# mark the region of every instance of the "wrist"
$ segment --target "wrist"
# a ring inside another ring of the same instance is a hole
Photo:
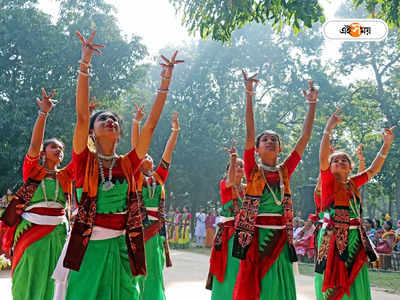
[[[38,113],[39,116],[47,117],[49,112],[44,112],[46,111],[39,110]]]
[[[139,120],[133,119],[133,123],[136,124],[140,124],[141,122],[141,120]]]
[[[173,128],[170,129],[174,132],[178,132],[180,129],[180,127],[176,128],[171,127]]]

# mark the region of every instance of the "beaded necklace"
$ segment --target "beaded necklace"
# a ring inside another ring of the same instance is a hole
[[[98,152],[99,169],[102,182],[102,190],[105,191],[111,190],[115,185],[112,181],[112,170],[115,165],[116,161],[116,157],[114,156],[113,156],[110,167],[109,168],[108,181],[105,180],[105,178],[102,159],[101,160],[100,156]]]

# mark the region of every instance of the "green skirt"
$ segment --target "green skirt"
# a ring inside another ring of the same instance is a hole
[[[350,288],[350,297],[345,294],[341,299],[344,300],[367,300],[371,299],[370,286],[367,266],[364,265],[353,283]],[[357,249],[360,243],[360,239],[359,234],[357,229],[349,229],[348,244],[349,253],[350,261],[355,255]],[[315,277],[315,288],[316,296],[317,300],[325,300],[330,294],[329,290],[322,294],[322,289],[324,274],[317,273]],[[321,229],[318,234],[318,249],[320,246],[322,237],[325,229]]]
[[[145,242],[145,246],[146,264],[147,274],[138,278],[140,286],[141,294],[141,300],[165,300],[165,291],[163,275],[163,271],[165,263],[164,244],[164,237],[157,234]]]
[[[212,289],[212,295],[211,300],[230,300],[234,297],[232,295],[236,280],[237,274],[239,270],[240,263],[240,259],[233,257],[232,254],[233,242],[234,238],[233,236],[229,239],[228,246],[228,253],[227,262],[224,279],[222,283],[217,280],[215,276],[213,276]]]
[[[130,268],[127,248],[124,235],[119,237],[103,240],[90,240],[79,271],[75,271],[71,270],[69,275],[66,299],[75,300],[130,300],[139,299],[140,292],[138,282],[138,277],[133,277]]]
[[[56,226],[53,231],[26,248],[19,262],[14,271],[12,278],[12,292],[14,300],[30,300],[34,299],[49,300],[53,299],[54,287],[54,281],[51,277],[63,248],[66,238],[66,229],[65,224],[61,224]]]

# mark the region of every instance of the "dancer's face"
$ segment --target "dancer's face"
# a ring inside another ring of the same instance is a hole
[[[282,148],[279,142],[279,138],[275,135],[265,134],[259,139],[259,144],[256,150],[262,160],[265,159],[276,159],[279,155],[282,150]]]
[[[332,174],[337,175],[347,178],[351,171],[352,170],[351,163],[347,156],[342,154],[340,154],[331,158],[330,169],[332,173]]]
[[[56,141],[49,143],[42,152],[42,154],[45,158],[46,161],[49,161],[53,162],[56,166],[60,164],[63,160],[64,156],[64,146],[61,142],[57,141]]]
[[[93,129],[96,137],[96,140],[101,140],[105,139],[114,142],[118,140],[120,133],[120,126],[119,121],[116,116],[110,113],[106,112],[105,113],[101,113],[96,119],[94,123]]]

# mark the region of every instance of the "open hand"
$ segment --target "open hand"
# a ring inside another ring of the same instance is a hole
[[[385,128],[383,132],[382,133],[383,140],[385,144],[392,144],[394,137],[393,130],[398,126],[393,126],[392,128],[388,129]]]
[[[309,88],[308,92],[305,90],[304,89],[302,90],[303,94],[308,102],[310,103],[314,103],[317,102],[318,96],[318,90],[314,89],[313,84],[314,81],[312,80],[310,81],[309,82]]]
[[[171,125],[174,130],[178,131],[180,129],[179,124],[179,114],[177,112],[173,112],[172,115]]]
[[[99,44],[92,43],[97,30],[94,30],[88,40],[86,41],[79,31],[75,31],[75,33],[78,37],[80,40],[82,44],[82,61],[85,63],[90,63],[93,52],[95,52],[99,54],[103,54],[102,53],[98,48],[103,48],[106,46]]]
[[[253,74],[253,75],[249,77],[248,78],[246,73],[243,69],[242,72],[245,84],[246,89],[250,92],[254,91],[254,83],[259,83],[259,80],[255,78],[258,74],[258,73]]]
[[[224,147],[224,150],[231,156],[237,156],[237,152],[235,147],[236,141],[237,140],[233,140],[232,143],[232,144],[230,148]]]
[[[147,115],[144,113],[145,105],[146,104],[141,105],[140,109],[139,107],[136,103],[135,106],[136,112],[133,116],[135,121],[139,122]]]
[[[45,89],[43,88],[41,89],[42,93],[42,100],[41,100],[38,98],[36,98],[36,101],[39,107],[40,107],[40,111],[47,113],[49,113],[56,104],[57,102],[58,101],[51,98],[54,97],[55,92],[54,88],[49,96],[48,94],[47,96]]]
[[[339,107],[332,116],[328,118],[327,124],[326,127],[329,130],[333,129],[336,125],[342,123],[344,116],[339,116],[338,114],[340,111]]]
[[[95,103],[96,99],[96,98],[97,97],[93,96],[90,101],[89,104],[89,115],[91,115],[96,108],[102,104],[99,102]]]
[[[176,64],[182,63],[185,61],[183,60],[176,60],[176,57],[178,53],[176,50],[171,59],[172,60],[168,60],[164,55],[161,55],[162,60],[164,60],[164,63],[160,63],[160,64],[162,67],[161,76],[164,78],[169,79],[171,78],[173,69]]]

